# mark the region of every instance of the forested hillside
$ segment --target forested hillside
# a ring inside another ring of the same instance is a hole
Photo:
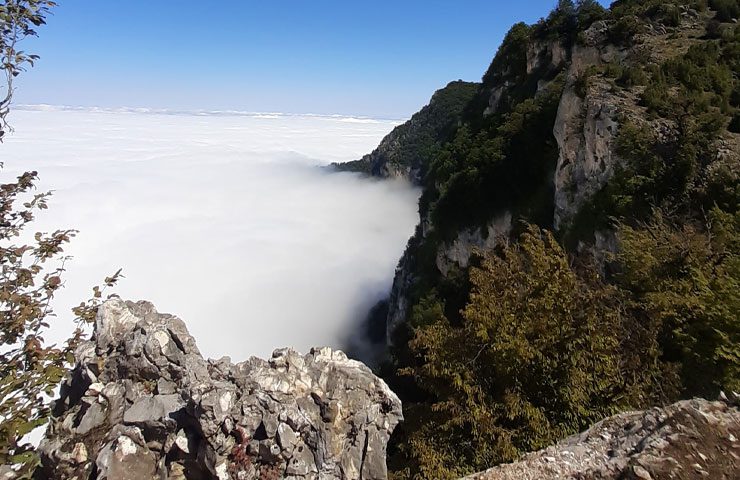
[[[428,105],[423,108],[408,121],[394,129],[373,152],[358,160],[334,165],[339,171],[354,171],[381,177],[400,177],[405,178],[416,184],[420,184],[426,173],[426,168],[434,157],[439,146],[447,140],[457,127],[463,112],[473,96],[477,93],[480,85],[472,82],[454,81],[433,94]]]
[[[735,0],[621,0],[606,11],[593,0],[564,1],[538,24],[513,26],[462,113],[451,107],[446,122],[435,116],[435,124],[455,126],[417,158],[413,170],[421,173],[420,223],[399,264],[388,308],[387,326],[390,356],[381,373],[403,399],[406,421],[395,436],[388,463],[397,478],[437,479],[456,478],[518,457],[580,430],[612,413],[740,389],[740,140],[740,4]],[[392,148],[410,155],[401,137]]]

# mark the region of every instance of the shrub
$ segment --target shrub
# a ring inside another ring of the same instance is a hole
[[[52,301],[55,294],[63,284],[61,278],[67,258],[63,255],[64,247],[75,234],[75,230],[60,230],[50,233],[36,233],[31,244],[15,244],[33,223],[35,211],[47,208],[48,193],[33,194],[36,172],[23,173],[15,182],[0,185],[0,292],[0,446],[0,460],[5,465],[14,465],[21,476],[29,476],[38,464],[38,458],[25,437],[32,430],[45,424],[50,413],[48,399],[66,372],[73,351],[83,335],[82,326],[93,319],[95,310],[103,292],[95,286],[93,299],[76,309],[78,328],[63,346],[47,345],[44,336],[54,315]],[[114,285],[120,272],[106,280],[106,285]]]
[[[740,133],[740,111],[736,111],[733,116],[728,127],[728,130],[734,133]]]
[[[636,86],[646,85],[648,82],[648,77],[643,68],[637,66],[629,67],[623,69],[621,74],[617,78],[617,84],[625,88],[629,88]]]
[[[740,17],[740,3],[736,0],[709,0],[710,8],[716,11],[716,18],[723,22],[729,22]]]
[[[634,37],[638,34],[642,32],[644,27],[637,17],[631,16],[625,16],[620,18],[609,28],[608,34],[610,42],[620,45],[629,45],[634,43]]]
[[[622,225],[620,229],[620,250],[618,256],[622,271],[618,278],[619,286],[631,294],[634,312],[641,323],[654,325],[663,361],[674,365],[679,375],[680,395],[714,398],[720,390],[737,391],[740,387],[740,323],[737,315],[740,309],[740,214],[727,214],[715,208],[708,216],[707,225],[679,225],[658,213],[651,222],[637,229]]]
[[[600,282],[596,273],[588,267],[580,277],[570,268],[567,256],[550,233],[528,226],[518,243],[502,248],[496,255],[486,254],[470,272],[471,291],[469,301],[462,312],[462,325],[457,326],[448,321],[440,307],[426,307],[421,315],[427,318],[415,331],[410,347],[420,363],[405,370],[432,399],[407,411],[413,429],[404,452],[409,458],[413,478],[453,478],[517,457],[519,453],[541,447],[613,412],[629,390],[620,369],[620,333],[623,323],[617,292]],[[419,417],[434,420],[415,425]]]

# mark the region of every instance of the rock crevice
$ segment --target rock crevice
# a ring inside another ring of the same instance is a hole
[[[403,415],[398,397],[362,363],[347,358],[344,353],[321,347],[303,356],[290,349],[276,350],[268,361],[256,358],[234,364],[227,357],[216,361],[203,359],[182,321],[175,316],[158,313],[150,302],[128,303],[114,297],[99,308],[93,339],[80,345],[76,352],[76,366],[62,387],[59,400],[55,401],[53,419],[39,448],[43,460],[41,478],[116,479],[336,479],[386,479],[385,452],[389,436]]]

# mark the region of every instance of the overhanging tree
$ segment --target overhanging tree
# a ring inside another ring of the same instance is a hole
[[[52,301],[56,292],[63,286],[62,276],[67,258],[63,248],[77,232],[69,229],[31,235],[30,229],[36,212],[46,209],[50,193],[36,193],[37,172],[30,170],[9,183],[0,184],[0,463],[13,469],[17,478],[30,478],[38,464],[38,458],[27,438],[28,433],[47,422],[49,414],[49,400],[72,359],[72,352],[82,338],[84,325],[93,319],[102,294],[100,287],[94,287],[93,298],[75,308],[77,327],[68,340],[60,345],[50,344],[45,337],[51,320],[55,317]],[[0,67],[4,80],[0,88],[0,141],[11,129],[7,119],[14,92],[14,79],[39,57],[19,49],[20,43],[27,37],[36,35],[36,28],[42,25],[55,2],[47,0],[8,0],[0,2]],[[120,272],[104,280],[107,287],[113,285],[120,276]]]

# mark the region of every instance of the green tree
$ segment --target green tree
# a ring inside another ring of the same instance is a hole
[[[736,18],[740,18],[740,2],[737,0],[710,0],[709,2],[710,8],[716,11],[718,20],[725,22],[729,22]]]
[[[25,436],[32,430],[45,424],[49,414],[49,398],[72,360],[72,352],[83,336],[83,326],[94,318],[97,306],[102,298],[102,291],[98,286],[93,289],[93,298],[73,309],[78,327],[63,345],[49,344],[45,337],[50,322],[55,316],[52,303],[55,294],[63,285],[62,277],[65,263],[64,246],[76,235],[74,230],[59,230],[49,233],[29,231],[36,212],[47,208],[49,193],[35,193],[36,172],[25,172],[14,181],[0,185],[0,463],[13,467],[18,478],[31,478],[39,460]],[[6,0],[0,4],[0,52],[4,77],[4,94],[0,99],[0,139],[10,128],[7,119],[14,91],[13,80],[39,57],[18,50],[19,43],[25,38],[36,34],[35,28],[45,23],[45,17],[55,2],[45,0]],[[112,286],[120,276],[120,271],[105,280],[106,286]]]
[[[502,248],[499,253],[482,255],[479,266],[470,269],[471,292],[469,302],[462,312],[462,324],[456,325],[445,317],[443,307],[434,298],[421,302],[413,314],[422,319],[409,345],[419,363],[405,370],[429,396],[429,401],[414,406],[407,413],[411,425],[405,453],[411,462],[410,477],[420,478],[450,479],[515,458],[522,452],[539,448],[578,430],[628,404],[629,391],[620,354],[626,319],[622,312],[617,289],[605,285],[594,270],[585,266],[580,276],[570,267],[567,256],[550,233],[530,226],[517,242]]]
[[[617,257],[622,269],[617,281],[620,287],[629,292],[634,313],[641,325],[653,325],[654,344],[659,345],[661,360],[675,372],[673,378],[665,377],[663,383],[675,390],[674,396],[704,396],[713,399],[721,389],[728,391],[740,391],[740,213],[730,214],[715,208],[708,216],[705,226],[677,223],[659,213],[651,222],[638,228],[622,225],[620,229],[620,250]]]
[[[19,45],[25,38],[36,35],[36,28],[44,24],[47,15],[52,7],[56,5],[54,1],[48,0],[4,0],[0,5],[0,68],[5,78],[4,84],[0,93],[0,141],[9,128],[7,118],[14,91],[14,79],[29,66],[33,66],[35,60],[40,58],[36,55],[27,53],[19,49]]]
[[[21,478],[29,477],[38,464],[38,459],[32,447],[24,438],[32,430],[45,424],[49,414],[49,397],[62,378],[72,358],[72,352],[82,338],[84,325],[92,321],[103,292],[98,286],[94,288],[93,298],[74,309],[78,326],[64,345],[49,345],[44,336],[50,322],[55,316],[52,303],[54,295],[63,285],[61,277],[68,257],[64,256],[64,247],[75,235],[75,230],[60,230],[50,233],[36,232],[31,243],[17,242],[27,237],[36,211],[46,209],[49,193],[34,193],[34,183],[37,179],[36,171],[22,174],[15,182],[0,185],[0,353],[0,448],[0,461],[4,465],[14,465]],[[111,277],[105,279],[106,286],[112,286],[120,277],[120,271]]]

